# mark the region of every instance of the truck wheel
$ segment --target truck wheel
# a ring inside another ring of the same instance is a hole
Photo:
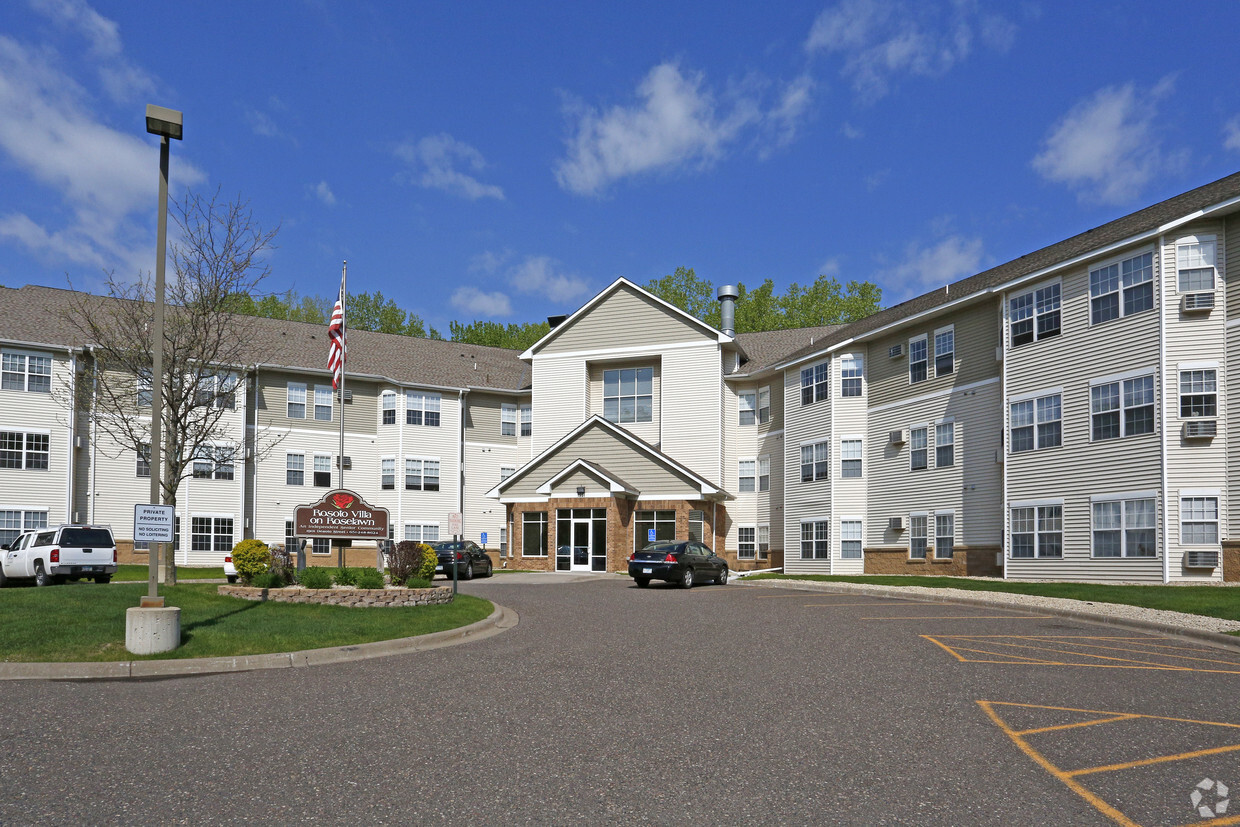
[[[2,568],[0,568],[0,589],[6,585],[7,585],[8,580],[7,576],[3,572]]]
[[[102,575],[98,575],[94,577],[94,582],[97,584],[108,584],[111,579],[111,575],[106,574]]]
[[[237,575],[229,575],[226,577],[228,584],[236,584],[239,576]]]
[[[46,571],[42,563],[37,563],[35,570],[35,581],[37,586],[42,587],[53,585],[53,578]]]

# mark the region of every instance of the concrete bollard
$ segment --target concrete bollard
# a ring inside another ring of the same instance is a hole
[[[140,655],[153,654],[172,651],[180,646],[180,608],[175,607],[157,608],[148,608],[134,607],[126,610],[126,649],[131,653]]]

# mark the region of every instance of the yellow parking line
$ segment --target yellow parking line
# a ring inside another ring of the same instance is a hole
[[[858,619],[865,620],[909,620],[952,619],[956,620],[965,619],[1046,619],[1054,616],[995,615],[991,616],[963,615],[952,615],[950,616],[910,616],[906,617],[898,616],[876,617],[863,617]]]
[[[953,647],[956,651],[971,652],[999,657],[1012,658],[1017,660],[1026,661],[1036,664],[1047,665],[1068,665],[1068,664],[1043,658],[1038,658],[1005,653],[997,653],[992,651],[962,647]],[[994,663],[1004,663],[1005,661],[988,661]]]
[[[1135,714],[1125,714],[1102,719],[1063,725],[1050,726],[1018,731],[1015,734],[1022,736],[1077,728],[1133,719],[1143,717]]]
[[[1053,652],[1060,655],[1069,654],[1079,657],[1085,657],[1103,660],[1138,664],[1145,666],[1176,670],[1192,671],[1192,667],[1185,667],[1141,661],[1134,658],[1121,658],[1103,655],[1098,655],[1086,652],[1078,652],[1066,651],[1049,647],[1015,644],[999,644],[1003,646],[1032,650]],[[1002,653],[990,652],[989,654],[997,655]]]
[[[921,637],[934,643],[942,648],[961,662],[968,662],[968,659],[963,657],[951,648],[932,637],[925,635],[921,635]]]
[[[1136,649],[1127,649],[1120,647],[1110,647],[1097,644],[1074,644],[1065,642],[1064,645],[1070,645],[1089,646],[1093,648],[1115,651],[1138,653],[1149,655],[1151,654],[1169,658],[1240,666],[1240,661],[1232,660],[1224,660],[1208,658],[1194,657],[1186,655],[1178,655],[1169,653]]]
[[[1096,773],[1116,771],[1169,762],[1232,752],[1240,750],[1240,745],[1230,745],[1230,746],[1211,748],[1166,756],[1162,756],[1110,765],[1079,769],[1072,771],[1066,771],[1068,776],[1074,777]]]

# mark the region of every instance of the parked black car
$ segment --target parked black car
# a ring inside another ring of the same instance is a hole
[[[458,579],[469,580],[476,576],[491,576],[493,572],[493,565],[487,553],[473,541],[442,541],[429,544],[435,551],[439,560],[435,574],[443,573],[447,578],[452,579],[452,567],[454,558]]]
[[[726,584],[729,572],[726,561],[700,542],[692,541],[663,541],[649,544],[629,557],[629,573],[638,587],[645,588],[653,578],[677,584],[683,588],[689,588],[697,581]]]

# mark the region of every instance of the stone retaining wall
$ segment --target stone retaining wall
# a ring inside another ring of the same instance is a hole
[[[426,605],[440,605],[452,602],[453,593],[450,587],[438,587],[418,589],[393,588],[383,589],[308,589],[300,587],[289,587],[277,589],[265,589],[235,585],[222,585],[218,587],[218,594],[249,600],[348,606],[353,607],[396,607]]]

